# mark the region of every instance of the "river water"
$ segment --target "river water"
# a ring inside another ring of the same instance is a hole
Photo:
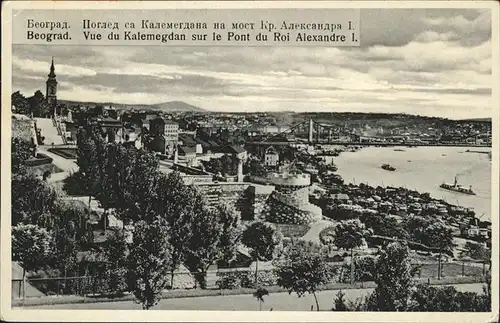
[[[355,152],[344,152],[338,157],[334,157],[334,162],[338,167],[338,172],[343,178],[346,183],[364,183],[373,186],[400,186],[424,192],[429,192],[433,198],[443,199],[449,203],[472,208],[476,211],[476,216],[484,220],[490,220],[491,210],[491,174],[492,168],[491,161],[487,154],[469,152],[465,150],[490,152],[492,148],[442,147],[400,147],[403,151],[395,151],[393,147],[382,148],[378,147],[368,147]],[[444,190],[438,187],[443,182],[452,183],[457,175],[458,183],[468,188],[470,184],[477,195],[473,196]],[[381,169],[381,165],[386,163],[395,167],[396,171],[392,172]]]

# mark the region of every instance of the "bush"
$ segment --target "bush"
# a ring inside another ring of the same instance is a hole
[[[108,271],[105,279],[107,284],[108,288],[107,294],[115,296],[121,296],[124,292],[128,290],[127,274],[128,272],[126,268],[116,268],[116,269]]]
[[[431,311],[436,312],[489,312],[491,309],[491,298],[486,294],[480,294],[469,292],[459,292],[453,286],[440,287],[436,287],[425,285],[418,285],[412,295],[412,302],[409,310],[423,312]]]
[[[375,257],[365,256],[367,257],[363,257],[355,258],[354,263],[354,281],[358,282],[373,281],[373,273],[375,269]],[[351,263],[344,263],[341,268],[339,274],[338,281],[342,283],[350,283]]]
[[[332,309],[332,311],[348,311],[348,310],[345,299],[344,298],[345,294],[344,294],[341,289],[336,295],[334,299],[334,305]]]
[[[242,285],[242,278],[241,272],[228,272],[220,276],[216,283],[219,289],[233,289],[240,288]],[[245,271],[243,274],[247,274]]]
[[[216,283],[219,289],[226,289],[249,288],[255,288],[255,273],[250,271],[233,271],[228,272],[218,272],[219,279]],[[265,286],[275,286],[277,283],[277,276],[274,271],[270,270],[263,270],[258,272],[257,277],[260,285]]]

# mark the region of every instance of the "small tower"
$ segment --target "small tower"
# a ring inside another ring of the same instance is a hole
[[[56,77],[53,56],[52,59],[50,69],[46,83],[46,100],[48,104],[52,107],[54,112],[54,116],[56,115],[57,95],[57,87],[58,81],[57,83]]]

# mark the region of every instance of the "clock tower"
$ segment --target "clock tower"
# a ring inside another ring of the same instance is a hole
[[[54,112],[54,116],[56,115],[57,93],[57,83],[54,65],[54,61],[52,57],[52,60],[50,68],[50,73],[48,74],[48,78],[46,82],[46,99],[48,104],[52,107]]]

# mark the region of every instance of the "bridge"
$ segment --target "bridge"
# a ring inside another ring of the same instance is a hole
[[[491,147],[491,145],[485,144],[480,145],[462,142],[432,142],[403,140],[401,141],[383,141],[378,138],[363,137],[350,133],[344,128],[340,128],[336,125],[321,123],[310,119],[294,125],[287,129],[278,133],[274,133],[258,139],[246,141],[245,146],[250,150],[254,150],[262,152],[270,146],[274,146],[282,148],[299,144],[318,145],[361,146],[396,147],[396,146],[417,147],[435,146],[450,147]]]
[[[256,141],[249,141],[248,144],[275,144],[286,137],[292,134],[296,141],[312,144],[322,142],[332,142],[339,139],[342,131],[342,129],[334,125],[321,123],[315,121],[311,119],[293,125],[285,130],[277,133],[272,133]],[[286,144],[287,140],[281,141],[281,145]],[[345,135],[351,135],[345,133]]]

